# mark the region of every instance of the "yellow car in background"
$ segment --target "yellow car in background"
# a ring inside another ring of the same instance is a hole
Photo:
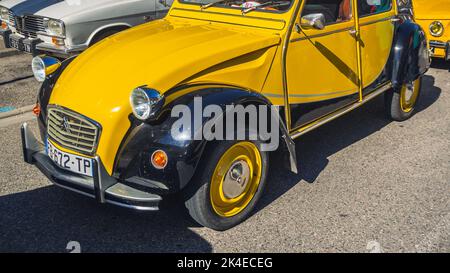
[[[432,57],[439,58],[443,58],[448,61],[450,58],[450,0],[413,0],[413,5],[415,17],[415,21],[426,31],[429,42]]]

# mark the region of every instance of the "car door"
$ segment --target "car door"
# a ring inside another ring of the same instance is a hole
[[[132,25],[136,25],[157,19],[157,15],[156,11],[157,1],[159,0],[137,0],[139,1],[134,1],[128,2],[127,0],[127,5],[126,9],[127,17],[132,18],[136,21],[132,23],[134,24]]]
[[[305,0],[302,4],[301,11],[289,41],[286,58],[286,71],[289,107],[290,111],[290,128],[295,129],[303,127],[313,122],[321,117],[359,100],[359,80],[357,50],[357,44],[355,34],[354,0]],[[325,19],[325,27],[321,29],[308,27],[301,23],[302,19],[306,16],[321,13]]]
[[[358,0],[358,12],[360,31],[361,57],[362,69],[362,82],[364,96],[377,87],[377,85],[386,81],[384,71],[390,55],[393,41],[395,26],[395,13],[393,0]]]
[[[156,12],[156,19],[159,19],[165,17],[173,2],[173,0],[157,0],[155,10],[156,8],[155,14]]]

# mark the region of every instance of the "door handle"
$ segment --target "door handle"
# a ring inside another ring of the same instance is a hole
[[[394,23],[400,22],[402,20],[400,18],[394,17],[395,18],[391,18],[391,22]]]

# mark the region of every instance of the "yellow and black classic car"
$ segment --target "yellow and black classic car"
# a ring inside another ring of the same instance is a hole
[[[412,116],[421,91],[421,77],[429,68],[430,59],[424,30],[406,14],[401,14],[395,0],[287,0],[282,1],[202,0],[176,0],[165,18],[136,27],[105,39],[76,57],[61,62],[50,57],[38,56],[33,59],[33,70],[37,79],[43,81],[34,111],[38,117],[40,137],[36,137],[25,123],[21,128],[25,161],[36,166],[56,185],[95,198],[101,203],[108,203],[140,210],[157,210],[161,201],[170,194],[183,198],[189,214],[200,224],[218,230],[231,228],[248,217],[263,193],[269,167],[269,158],[277,151],[290,171],[297,172],[297,166],[294,140],[308,132],[360,106],[380,95],[385,96],[387,114],[394,120],[403,121]],[[226,126],[234,121],[245,127]],[[255,124],[255,120],[268,122]],[[257,116],[251,115],[256,108]]]
[[[426,31],[429,42],[432,57],[438,58],[442,58],[446,60],[450,60],[450,0],[413,0],[413,4],[415,20]]]

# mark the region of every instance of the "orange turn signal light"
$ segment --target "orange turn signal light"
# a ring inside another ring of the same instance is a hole
[[[154,152],[151,157],[151,162],[153,166],[157,169],[163,169],[167,166],[168,160],[167,154],[163,151],[162,150],[158,150]]]
[[[9,26],[5,23],[7,22],[1,22],[1,28],[3,29],[7,29],[8,27]]]
[[[64,40],[59,38],[52,37],[52,43],[55,45],[59,46],[63,46],[64,44]]]
[[[41,104],[37,103],[36,104],[32,110],[33,113],[37,116],[39,116],[41,111],[40,105]]]

